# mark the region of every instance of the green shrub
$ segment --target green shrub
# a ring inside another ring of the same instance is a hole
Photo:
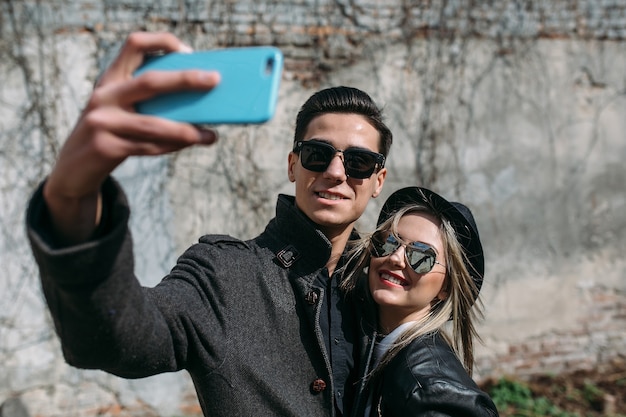
[[[502,378],[488,391],[491,397],[502,416],[521,417],[580,417],[579,415],[566,412],[562,410],[544,397],[540,397],[534,398],[531,390],[525,383],[506,378]]]

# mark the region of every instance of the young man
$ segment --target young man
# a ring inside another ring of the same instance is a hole
[[[97,85],[83,114],[63,147],[53,171],[32,198],[27,215],[28,235],[41,272],[42,285],[67,362],[77,367],[101,369],[129,379],[185,369],[191,374],[203,410],[206,416],[330,416],[347,414],[354,388],[354,357],[359,359],[353,310],[337,291],[338,273],[347,240],[370,198],[380,194],[386,175],[384,160],[393,138],[378,109],[363,91],[345,87],[323,90],[310,97],[297,116],[293,150],[288,158],[288,178],[295,183],[295,197],[280,195],[275,216],[260,236],[247,242],[226,236],[205,236],[182,255],[168,276],[154,288],[142,288],[133,273],[132,241],[128,228],[129,208],[122,191],[109,174],[130,155],[158,155],[198,144],[215,143],[215,132],[198,130],[192,126],[134,113],[132,103],[162,93],[185,89],[208,90],[219,83],[219,74],[190,71],[146,74],[135,78],[131,76],[147,52],[187,50],[179,40],[168,34],[135,33],[129,36],[119,55]]]

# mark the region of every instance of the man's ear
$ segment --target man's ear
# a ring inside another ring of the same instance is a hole
[[[382,168],[376,173],[376,177],[375,179],[376,183],[375,188],[372,194],[372,197],[375,198],[379,196],[382,191],[385,179],[387,174],[387,170],[386,168]]]
[[[295,164],[296,164],[298,159],[298,155],[293,152],[290,152],[288,156],[288,178],[290,182],[295,182],[295,174],[294,170]]]

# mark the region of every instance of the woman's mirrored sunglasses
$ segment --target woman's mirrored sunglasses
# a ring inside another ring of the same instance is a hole
[[[436,260],[436,251],[430,246],[420,242],[402,243],[399,239],[392,234],[387,234],[380,233],[373,236],[372,241],[372,256],[377,257],[382,257],[391,255],[403,245],[405,248],[405,256],[407,261],[413,270],[419,274],[424,274],[432,270],[435,264],[445,266]]]
[[[339,150],[327,143],[314,140],[298,141],[294,144],[293,152],[300,155],[300,159],[303,167],[308,170],[315,172],[323,172],[326,170],[337,153],[343,153],[343,164],[347,176],[356,179],[364,179],[370,177],[375,170],[384,167],[385,158],[382,154],[371,151],[365,149],[351,148],[344,150]]]

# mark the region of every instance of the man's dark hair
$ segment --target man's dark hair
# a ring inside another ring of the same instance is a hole
[[[310,97],[302,106],[297,116],[294,138],[294,143],[300,140],[302,140],[310,122],[318,116],[329,113],[345,113],[358,114],[366,118],[373,127],[379,132],[380,138],[380,147],[379,152],[387,157],[392,141],[392,133],[383,120],[382,112],[367,93],[352,87],[340,86],[324,89],[319,91]]]

